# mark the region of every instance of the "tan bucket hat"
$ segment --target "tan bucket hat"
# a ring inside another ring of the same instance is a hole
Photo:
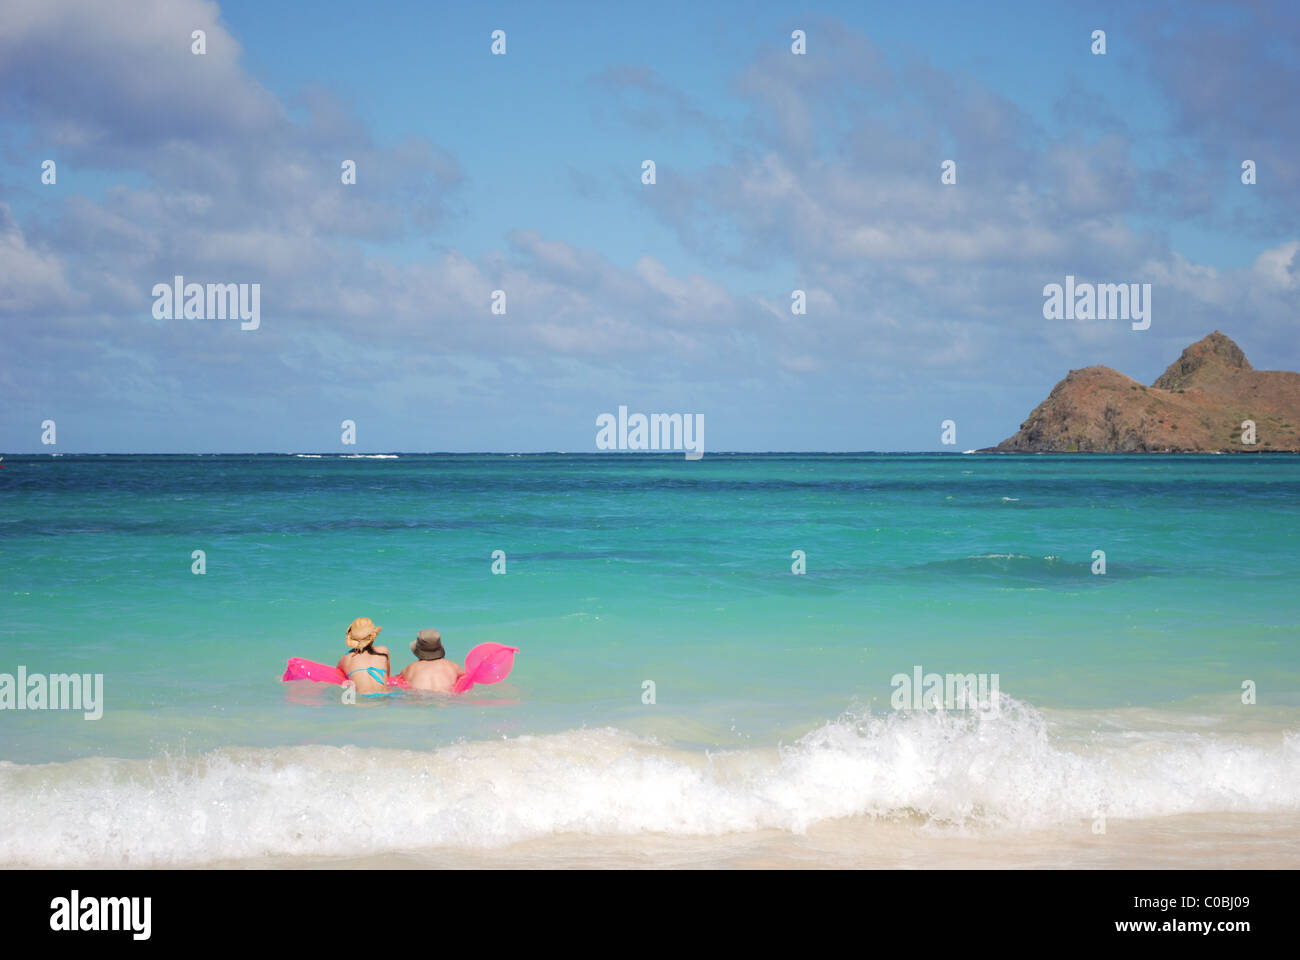
[[[416,640],[411,642],[410,647],[412,654],[421,660],[436,660],[445,657],[445,652],[439,632],[435,629],[430,628],[419,631]]]

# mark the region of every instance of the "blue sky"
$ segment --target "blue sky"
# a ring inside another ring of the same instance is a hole
[[[1291,4],[860,4],[480,4],[208,3],[195,0],[9,0],[0,11],[0,309],[7,362],[0,367],[0,450],[42,452],[40,422],[55,419],[60,452],[340,450],[340,421],[357,422],[357,450],[594,450],[596,415],[618,409],[703,414],[707,450],[940,450],[940,421],[957,421],[959,450],[1004,439],[1069,369],[1102,362],[1149,382],[1189,343],[1220,328],[1261,368],[1300,369],[1297,343],[1300,24]],[[1097,282],[1152,283],[1152,328],[1134,332],[1126,321],[1044,321],[1041,288],[1069,274]],[[154,320],[151,288],[178,273],[195,282],[261,283],[261,329],[246,332],[224,319]],[[808,315],[790,314],[792,289],[808,291]],[[341,160],[357,161],[358,184],[340,184]],[[1240,183],[1240,160],[1256,160],[1258,184]],[[207,30],[207,54],[190,53],[191,30]],[[493,289],[507,291],[507,315],[489,312]],[[507,55],[490,55],[492,30],[506,31]],[[1107,31],[1106,56],[1089,52],[1093,29]],[[939,164],[957,162],[958,184],[941,185]],[[807,31],[807,55],[790,53],[793,29]],[[57,162],[57,184],[40,183],[43,160]],[[639,182],[643,159],[658,165],[653,187]]]

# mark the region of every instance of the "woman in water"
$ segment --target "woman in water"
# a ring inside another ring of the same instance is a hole
[[[375,645],[374,641],[382,629],[367,617],[360,617],[353,621],[345,635],[347,646],[352,649],[339,660],[338,667],[355,686],[358,693],[368,695],[388,692],[387,682],[390,670],[389,650],[385,647]]]

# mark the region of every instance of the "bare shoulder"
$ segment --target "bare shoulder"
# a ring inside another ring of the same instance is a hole
[[[375,653],[379,655],[388,655],[390,650],[385,646],[373,646],[372,648]]]

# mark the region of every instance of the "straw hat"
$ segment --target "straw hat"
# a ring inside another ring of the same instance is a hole
[[[358,617],[348,628],[345,635],[347,646],[358,651],[363,650],[375,640],[383,627],[375,625],[369,617]]]

